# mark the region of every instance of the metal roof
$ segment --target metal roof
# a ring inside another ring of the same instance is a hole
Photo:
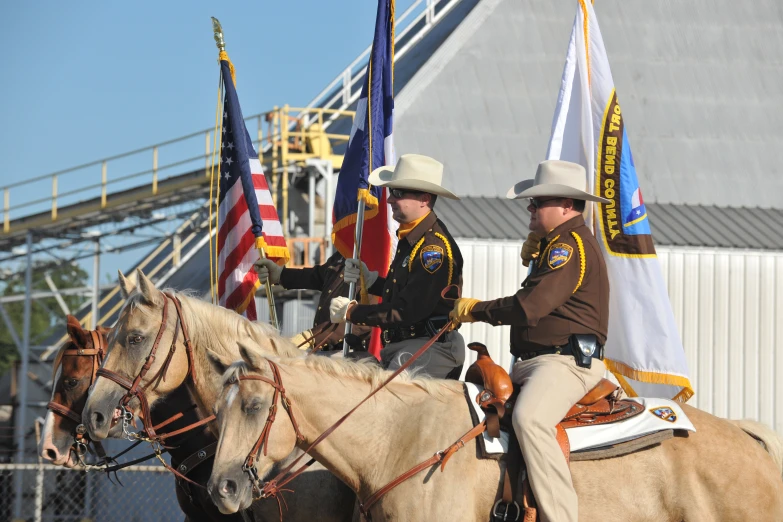
[[[768,250],[783,250],[783,209],[766,209],[645,203],[656,245],[759,249]],[[529,216],[524,202],[499,198],[469,197],[456,201],[440,198],[434,208],[455,238],[474,238],[508,240],[520,240],[528,235]]]
[[[717,217],[727,213],[707,206],[783,208],[783,164],[776,155],[783,147],[783,128],[779,124],[783,103],[783,10],[776,0],[757,0],[750,10],[743,2],[696,0],[690,2],[627,0],[620,2],[600,2],[595,6],[604,38],[646,202],[685,205],[713,236],[735,228]],[[433,53],[402,88],[395,101],[395,140],[398,153],[419,152],[438,158],[446,164],[445,184],[461,196],[497,197],[519,180],[530,176],[545,153],[576,2],[541,0],[480,0],[441,44],[429,48]],[[761,242],[762,238],[748,240],[737,237],[729,243]],[[425,53],[425,41],[418,52]]]

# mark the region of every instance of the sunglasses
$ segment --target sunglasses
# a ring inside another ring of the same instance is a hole
[[[544,199],[538,198],[529,198],[529,205],[534,207],[534,208],[538,209],[544,206],[546,202],[562,200],[567,198],[558,197],[553,198]]]
[[[406,194],[412,195],[416,195],[423,194],[423,191],[410,190],[404,189],[394,188],[389,190],[391,195],[396,199],[400,199],[404,198]]]

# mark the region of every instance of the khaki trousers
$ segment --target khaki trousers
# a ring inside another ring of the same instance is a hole
[[[526,361],[518,361],[512,368],[511,376],[513,383],[521,385],[521,390],[513,411],[512,423],[523,454],[531,486],[537,502],[541,522],[578,522],[578,503],[569,468],[556,439],[556,427],[571,407],[602,379],[606,369],[603,361],[594,358],[591,369],[578,367],[573,357],[556,354],[538,356]]]
[[[436,342],[410,366],[408,370],[419,369],[423,373],[435,378],[445,378],[450,372],[464,363],[465,357],[465,344],[464,339],[460,333],[456,331],[448,332],[446,342]],[[416,338],[386,345],[381,352],[382,366],[389,370],[396,370],[403,364],[427,342],[430,338]]]

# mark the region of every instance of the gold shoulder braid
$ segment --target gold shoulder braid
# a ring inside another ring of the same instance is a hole
[[[449,242],[443,234],[436,232],[435,236],[442,240],[445,246],[447,257],[448,255],[449,270],[447,286],[451,284],[453,276],[453,256],[451,247]]]
[[[451,246],[446,237],[442,233],[435,232],[435,235],[444,243],[447,257],[448,257],[449,267],[448,281],[447,285],[451,284],[453,276],[453,256]],[[412,271],[413,264],[418,251],[425,241],[426,235],[419,240],[412,250],[408,260],[408,266],[409,272]]]
[[[427,236],[423,236],[417,243],[412,250],[410,255],[408,259],[408,263],[409,273],[412,269],[413,263],[416,255],[418,251],[425,241],[426,237]]]
[[[577,284],[572,293],[573,294],[578,290],[582,283],[585,274],[586,266],[586,261],[584,248],[583,243],[580,236],[576,232],[572,231],[571,234],[574,238],[576,242],[579,255],[580,259],[580,275]]]

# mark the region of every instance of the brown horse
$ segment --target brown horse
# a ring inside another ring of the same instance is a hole
[[[105,347],[107,334],[111,331],[100,327],[93,332],[83,329],[76,318],[69,315],[67,319],[67,331],[70,339],[60,348],[54,362],[55,373],[53,391],[51,402],[63,408],[55,407],[48,412],[39,449],[39,456],[58,465],[81,468],[86,457],[78,458],[74,444],[78,422],[63,412],[70,411],[81,417],[95,368],[95,339]],[[191,456],[196,455],[199,465],[179,471],[195,483],[205,485],[211,473],[213,456],[198,460],[198,453],[217,440],[203,427],[191,433],[184,433],[167,441],[172,466],[176,469]],[[243,518],[240,514],[228,515],[221,514],[210,499],[206,490],[177,478],[175,491],[181,509],[186,516],[186,520],[231,521],[241,522]],[[180,412],[184,412],[183,417],[166,426],[166,431],[172,432],[193,423],[198,420],[196,412],[187,408],[193,402],[185,386],[181,386],[166,399],[156,404],[152,411],[152,423],[158,424]]]
[[[579,499],[579,519],[586,521],[650,522],[783,520],[783,482],[780,467],[755,440],[733,424],[686,405],[684,409],[698,431],[686,437],[676,437],[649,449],[621,457],[597,461],[573,462],[570,467]],[[395,478],[449,446],[473,427],[461,384],[401,375],[309,453],[365,500]],[[390,373],[370,366],[326,358],[274,359],[298,429],[280,405],[264,450],[255,457],[258,477],[268,480],[273,469],[296,447],[305,448]],[[213,499],[225,513],[249,505],[251,485],[241,467],[257,440],[277,395],[269,382],[276,379],[268,360],[243,347],[241,360],[224,374],[225,388],[217,407],[221,436],[209,488]],[[441,520],[486,521],[498,493],[501,462],[478,459],[473,441],[452,456],[442,471],[435,464],[388,492],[369,510],[373,521]],[[239,379],[249,372],[265,377],[268,381]],[[776,436],[767,443],[780,444]]]
[[[107,329],[100,327],[93,332],[83,329],[75,317],[68,315],[66,325],[69,338],[58,351],[53,364],[52,393],[39,444],[38,450],[41,457],[55,464],[71,468],[82,465],[90,456],[85,454],[80,456],[76,452],[85,448],[77,449],[76,431],[87,396],[87,392],[95,377],[95,373],[105,354],[97,353],[102,347],[95,344],[96,340],[105,344]]]
[[[162,324],[164,302],[173,303],[139,270],[137,289],[120,273],[120,282],[126,301],[114,330],[108,339],[109,349],[103,368],[131,381],[139,375],[157,337],[160,348],[141,382],[146,398],[151,406],[185,384],[197,403],[202,418],[209,415],[222,388],[222,376],[214,373],[208,358],[208,350],[227,363],[239,358],[237,341],[252,342],[267,354],[284,354],[288,356],[302,356],[302,352],[268,325],[252,323],[234,312],[178,293],[170,294],[181,302],[182,324],[178,325],[179,315],[169,303],[166,321]],[[293,485],[298,491],[285,497],[284,515],[287,521],[349,521],[353,519],[355,496],[351,490],[318,464],[300,476]],[[127,390],[106,377],[99,377],[90,393],[83,412],[83,420],[94,441],[121,434],[121,426],[116,421],[119,402]],[[279,520],[278,503],[274,500],[263,500],[254,504],[253,509],[264,520]],[[183,336],[184,329],[189,333],[193,348],[191,369]],[[140,400],[132,399],[127,406],[138,414]],[[155,378],[166,367],[165,378]],[[209,429],[217,429],[213,422]],[[195,379],[189,377],[193,371]]]

